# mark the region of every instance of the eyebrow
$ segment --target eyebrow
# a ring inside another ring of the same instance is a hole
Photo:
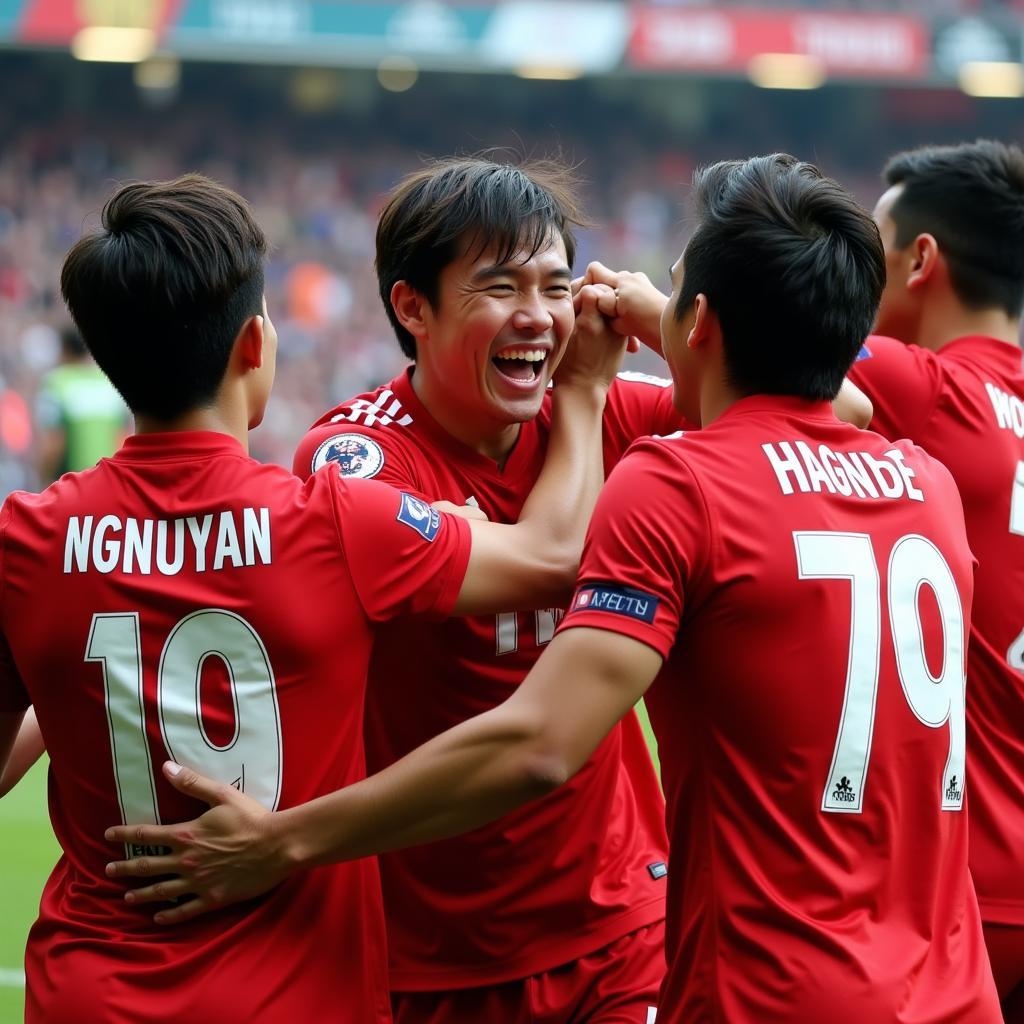
[[[502,263],[483,267],[472,274],[471,282],[476,284],[485,282],[494,278],[506,276],[520,277],[524,274],[521,266],[513,263]],[[571,280],[571,271],[569,267],[562,265],[546,273],[545,277],[563,280]]]

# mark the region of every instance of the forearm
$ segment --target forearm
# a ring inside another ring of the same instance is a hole
[[[0,758],[1,769],[0,774],[0,797],[6,795],[20,780],[45,751],[43,740],[35,716],[34,709],[30,708],[25,714],[6,758]]]
[[[553,395],[553,419],[544,467],[521,511],[518,527],[524,535],[524,549],[551,553],[553,563],[570,561],[569,572],[574,576],[589,520],[604,480],[602,420],[608,388],[591,382],[584,384],[556,384]]]
[[[554,788],[568,777],[567,769],[541,754],[542,726],[528,715],[514,712],[506,705],[458,725],[373,777],[309,803],[268,816],[266,826],[290,867],[305,867],[351,859],[440,839],[469,831]]]

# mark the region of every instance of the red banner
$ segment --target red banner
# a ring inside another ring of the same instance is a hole
[[[731,70],[744,69],[752,58],[764,53],[804,54],[820,59],[827,70],[840,75],[897,78],[922,78],[929,69],[929,36],[925,24],[914,17],[888,14],[676,8],[634,4],[627,60],[634,67],[652,69]]]

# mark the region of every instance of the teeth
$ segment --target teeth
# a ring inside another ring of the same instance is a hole
[[[542,361],[546,358],[547,352],[543,350],[505,350],[498,354],[495,358],[524,360],[528,362],[538,362]]]

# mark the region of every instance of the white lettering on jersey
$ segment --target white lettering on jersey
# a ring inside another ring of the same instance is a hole
[[[311,472],[315,472],[329,463],[334,463],[342,476],[369,479],[377,475],[385,463],[385,455],[380,445],[366,435],[353,433],[336,434],[321,443],[314,454],[311,465]]]
[[[1024,404],[1019,397],[1007,393],[992,383],[986,382],[985,386],[993,406],[998,426],[1003,429],[1012,430],[1018,438],[1024,438]]]
[[[402,406],[400,400],[395,398],[391,390],[386,389],[377,396],[375,401],[359,398],[352,401],[346,411],[339,413],[332,417],[330,422],[361,422],[368,427],[377,424],[387,426],[396,423],[400,426],[408,426],[414,421],[410,415],[402,413]]]
[[[155,557],[156,572],[165,576],[178,575],[187,564],[197,572],[207,571],[207,549],[211,542],[215,515],[207,514],[201,521],[194,517],[165,520],[127,518],[123,521],[115,515],[104,516],[94,525],[94,516],[72,517],[68,520],[63,571],[68,574],[93,570],[106,574],[118,569],[125,574],[152,575]],[[239,512],[227,510],[219,514],[211,566],[213,570],[272,563],[270,509],[246,507]],[[191,550],[186,552],[186,528]]]
[[[816,450],[803,440],[792,442],[765,443],[761,446],[777,478],[783,494],[824,492],[848,496],[854,494],[860,498],[885,498],[924,501],[924,494],[913,482],[917,474],[904,463],[903,453],[896,449],[885,452],[881,460],[866,452],[837,452],[821,443]]]

